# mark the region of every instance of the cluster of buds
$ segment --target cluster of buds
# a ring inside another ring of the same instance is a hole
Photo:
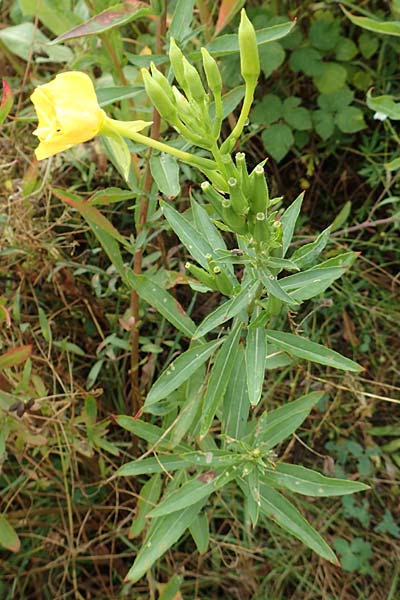
[[[189,262],[186,263],[185,267],[194,277],[208,288],[219,292],[227,296],[231,296],[234,289],[234,285],[231,279],[228,275],[226,271],[221,268],[212,257],[211,255],[207,255],[206,257],[208,264],[208,270],[202,268]]]

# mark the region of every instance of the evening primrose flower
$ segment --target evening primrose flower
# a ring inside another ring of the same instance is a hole
[[[82,72],[76,71],[60,73],[48,83],[37,87],[31,96],[39,121],[37,129],[33,132],[39,139],[40,143],[35,152],[37,159],[42,160],[93,138],[97,135],[114,135],[113,122],[99,106],[93,84],[89,76]],[[139,131],[150,124],[143,121],[126,122],[126,127],[131,131]]]

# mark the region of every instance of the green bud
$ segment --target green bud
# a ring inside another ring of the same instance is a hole
[[[206,75],[208,85],[210,89],[214,96],[221,94],[222,90],[222,80],[219,68],[215,60],[206,49],[204,46],[201,50],[204,70]]]
[[[175,97],[173,93],[172,87],[168,80],[162,72],[158,70],[154,63],[151,61],[150,67],[152,75],[154,81],[159,84],[174,105],[175,102]]]
[[[224,193],[227,193],[229,189],[225,178],[220,172],[213,170],[214,171],[204,170],[205,175],[206,175],[216,189]]]
[[[203,284],[211,289],[219,291],[216,282],[215,277],[206,271],[202,268],[188,262],[185,264],[185,268],[199,281]]]
[[[187,84],[184,73],[184,68],[185,58],[183,54],[177,45],[173,37],[171,37],[170,40],[169,59],[175,75],[176,79],[182,88],[186,91],[187,87]]]
[[[264,169],[261,165],[257,165],[251,174],[252,184],[250,204],[252,212],[256,213],[261,212],[266,212],[269,202],[269,192],[264,173]]]
[[[242,76],[245,82],[253,86],[256,85],[260,72],[260,68],[259,53],[257,43],[255,30],[251,22],[248,18],[245,9],[242,9],[241,14],[241,19],[238,33],[240,53],[241,69]]]
[[[240,184],[243,192],[247,197],[249,193],[249,176],[247,171],[245,154],[241,152],[238,152],[235,157],[236,165],[238,171],[239,179]]]
[[[184,76],[187,83],[188,91],[192,97],[196,102],[201,103],[206,99],[206,94],[199,74],[195,67],[192,65],[185,59],[184,62]]]
[[[246,215],[248,211],[248,205],[246,197],[243,194],[236,178],[229,178],[228,181],[229,191],[232,207],[235,213],[239,215]]]
[[[227,296],[231,295],[233,291],[233,285],[227,274],[218,266],[216,266],[212,269],[215,277],[215,280],[218,290],[222,293]]]
[[[245,216],[239,215],[233,210],[232,206],[227,207],[223,207],[223,219],[227,226],[233,231],[239,234],[244,234],[248,231]]]
[[[270,225],[266,218],[265,213],[259,212],[256,216],[253,232],[253,236],[256,241],[265,243],[269,242],[271,236]]]
[[[221,218],[223,218],[223,203],[225,199],[222,195],[217,192],[208,181],[204,181],[201,185],[201,188],[206,198],[210,203]]]
[[[223,154],[221,158],[221,161],[227,178],[238,178],[238,172],[236,168],[230,155],[228,154]]]
[[[152,78],[147,70],[143,68],[141,70],[146,92],[153,104],[161,116],[167,121],[174,123],[177,117],[177,112],[176,108],[161,86]]]

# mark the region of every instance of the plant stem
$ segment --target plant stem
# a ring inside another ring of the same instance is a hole
[[[255,86],[246,85],[245,97],[243,102],[241,112],[238,120],[234,128],[231,133],[221,146],[221,153],[227,153],[231,152],[236,142],[240,136],[246,123],[253,101],[254,97]]]

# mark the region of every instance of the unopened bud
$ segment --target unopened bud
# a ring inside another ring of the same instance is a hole
[[[152,78],[147,70],[143,68],[141,70],[145,88],[148,96],[161,116],[166,120],[172,122],[176,121],[177,113],[176,108],[161,86]]]
[[[184,76],[187,83],[188,91],[192,97],[196,102],[201,103],[205,100],[206,94],[199,74],[194,66],[192,65],[185,59],[184,64]]]
[[[177,45],[173,37],[171,37],[170,40],[169,59],[175,75],[176,79],[182,88],[186,90],[187,86],[184,73],[184,65],[185,59],[183,54]]]
[[[172,87],[168,80],[162,72],[158,70],[154,63],[152,61],[150,67],[152,75],[155,82],[158,83],[167,95],[173,104],[175,103],[175,97],[173,93]]]
[[[242,9],[238,35],[239,41],[241,68],[241,74],[246,83],[255,86],[260,73],[260,68],[259,53],[257,43],[255,30],[251,22],[248,18],[245,9]]]
[[[263,212],[265,213],[268,207],[269,201],[269,192],[265,177],[264,172],[262,165],[257,165],[253,171],[251,175],[251,199],[250,203],[252,212],[254,213]]]
[[[222,80],[219,68],[215,60],[206,49],[204,46],[201,50],[203,62],[204,71],[206,75],[208,85],[210,89],[214,96],[221,94],[222,88]]]
[[[243,194],[238,183],[237,179],[233,178],[229,178],[228,182],[230,197],[232,205],[234,212],[239,215],[243,215],[247,214],[248,210],[248,205],[247,200]]]

